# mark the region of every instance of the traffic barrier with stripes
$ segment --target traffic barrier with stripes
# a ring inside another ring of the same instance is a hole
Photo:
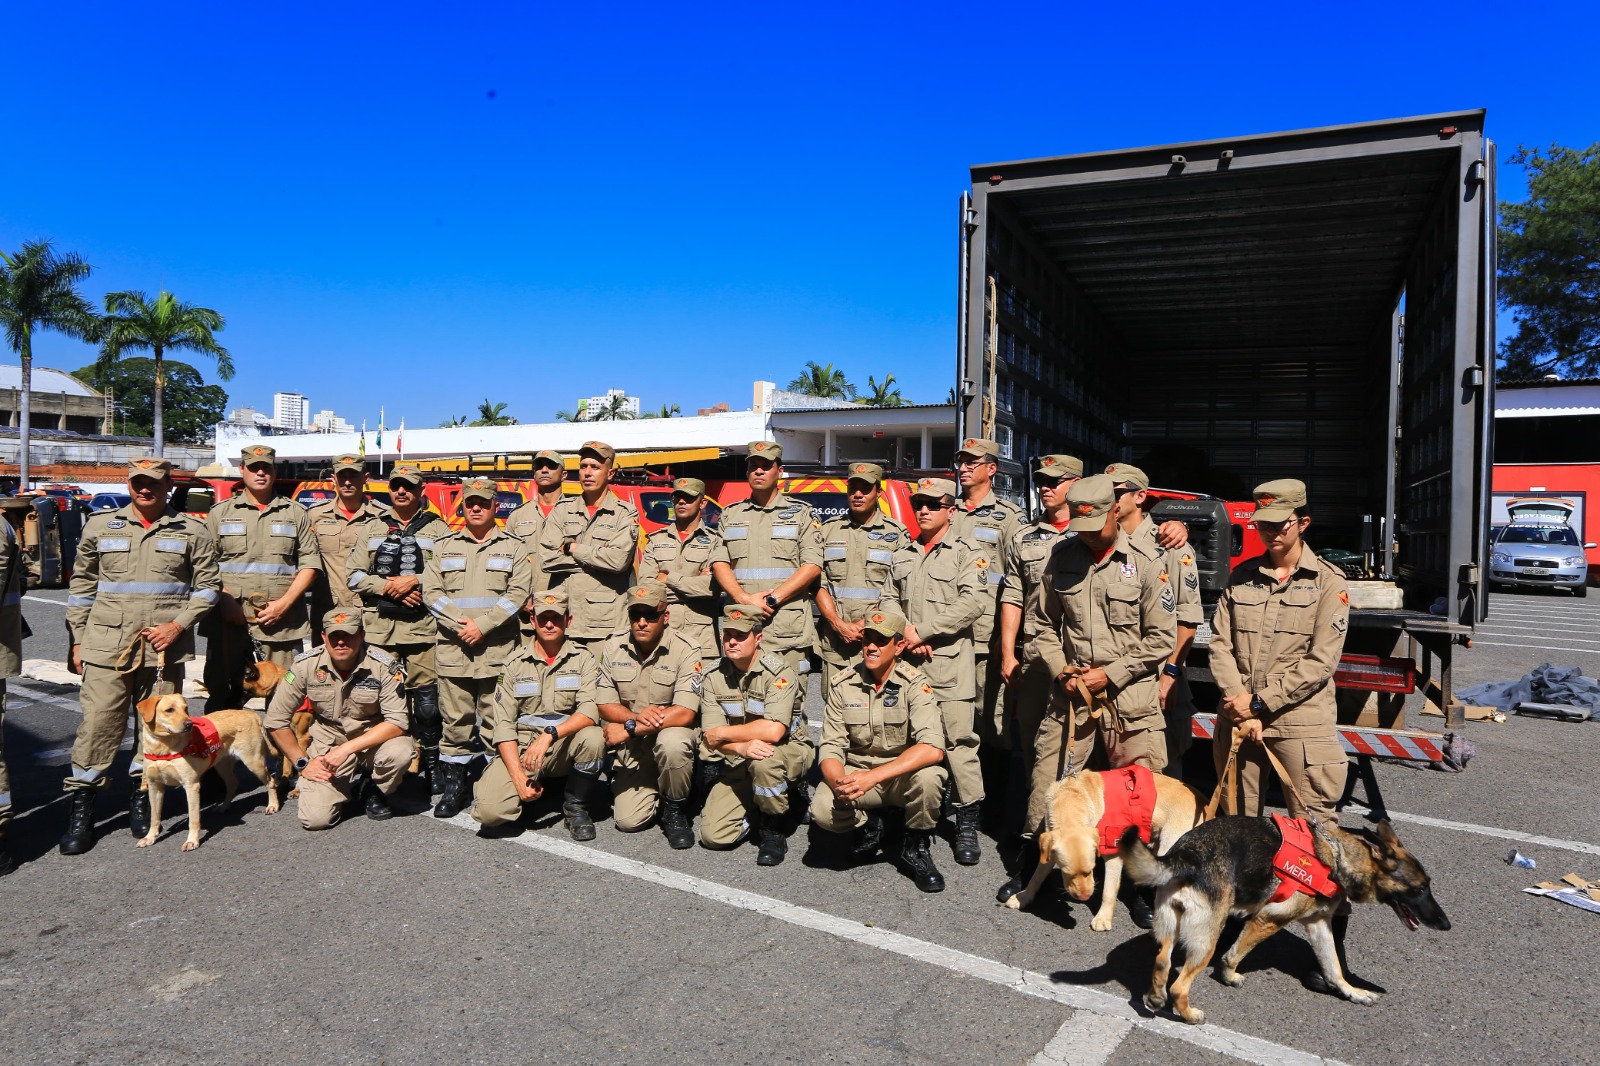
[[[1350,755],[1385,758],[1442,762],[1445,758],[1442,748],[1443,736],[1439,734],[1354,726],[1337,726],[1337,731],[1341,744]],[[1191,730],[1196,738],[1209,739],[1214,737],[1216,725],[1214,714],[1195,714]]]

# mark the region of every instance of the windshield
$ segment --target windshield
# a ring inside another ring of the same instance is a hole
[[[1501,533],[1500,544],[1547,544],[1576,546],[1578,542],[1575,532],[1568,526],[1555,527],[1509,526]]]
[[[639,494],[638,504],[642,519],[648,522],[663,526],[673,522],[675,516],[671,491],[646,491]],[[716,528],[721,509],[714,501],[706,500],[701,519],[703,524],[712,528]]]

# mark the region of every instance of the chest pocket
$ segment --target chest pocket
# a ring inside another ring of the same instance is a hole
[[[958,568],[956,554],[946,551],[936,551],[932,557],[927,559],[924,574],[923,595],[931,602],[946,604],[953,601],[957,595]]]
[[[550,693],[552,706],[558,711],[569,712],[575,707],[581,685],[581,678],[576,674],[557,674],[551,680],[552,689]]]
[[[628,702],[638,697],[631,687],[639,680],[641,672],[640,666],[630,658],[613,663],[606,663],[604,668],[611,681],[619,690],[619,697]],[[622,691],[625,686],[629,691]]]
[[[1278,632],[1285,634],[1293,634],[1303,642],[1309,642],[1309,638],[1314,631],[1319,595],[1319,591],[1315,585],[1292,586],[1283,592],[1275,626]]]
[[[800,526],[796,521],[786,520],[772,524],[770,528],[770,552],[774,561],[789,564],[798,564],[800,553]]]
[[[514,563],[514,557],[508,554],[490,554],[484,560],[486,586],[492,591],[502,591],[509,585]]]
[[[900,750],[907,746],[909,730],[909,697],[906,691],[902,689],[894,707],[883,706],[881,710],[884,745],[888,750]]]
[[[650,672],[646,690],[646,698],[649,703],[664,706],[670,704],[676,685],[677,671],[669,664],[664,663],[656,665]]]
[[[1267,603],[1270,597],[1269,589],[1257,584],[1242,584],[1233,586],[1229,589],[1228,594],[1232,602],[1231,621],[1234,630],[1249,633],[1259,633],[1263,629]]]
[[[379,704],[382,683],[373,679],[355,684],[346,708],[346,716],[362,721],[371,721],[380,717]]]
[[[1041,540],[1026,541],[1021,544],[1018,554],[1024,579],[1028,587],[1036,586],[1040,581],[1054,545],[1054,540]]]
[[[842,716],[846,729],[849,745],[852,750],[864,750],[872,747],[873,743],[870,710],[865,701],[849,703],[842,708]]]
[[[721,531],[722,537],[731,562],[736,565],[746,559],[749,554],[749,527],[747,523],[737,525],[725,525]]]
[[[1120,627],[1129,627],[1138,626],[1140,619],[1140,586],[1131,584],[1115,584],[1106,589],[1107,609],[1107,618],[1110,625]]]
[[[103,575],[116,578],[125,577],[133,568],[132,539],[127,536],[102,536],[97,538],[96,545],[99,556],[99,569]]]
[[[225,556],[233,556],[241,554],[246,550],[246,524],[242,521],[225,521],[218,524],[218,546],[221,553]]]
[[[188,558],[189,542],[187,538],[179,536],[158,536],[154,541],[154,550],[149,557],[152,570],[159,576],[174,577],[178,576],[183,572]]]
[[[446,590],[452,592],[460,591],[466,583],[467,560],[464,556],[457,554],[449,554],[439,557],[439,567],[442,587]]]
[[[824,545],[824,570],[829,579],[835,581],[843,581],[847,579],[848,571],[848,544],[840,542],[831,542]]]

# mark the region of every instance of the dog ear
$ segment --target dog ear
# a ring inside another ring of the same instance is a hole
[[[147,726],[153,723],[160,698],[159,696],[152,696],[137,703],[136,708],[140,718]]]
[[[255,683],[259,677],[259,672],[257,663],[253,662],[245,668],[243,675],[243,680],[247,683]]]

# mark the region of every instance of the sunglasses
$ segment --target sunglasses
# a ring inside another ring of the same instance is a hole
[[[325,642],[332,644],[351,644],[356,642],[357,638],[357,634],[349,633],[343,631],[325,632]]]
[[[634,621],[643,620],[651,622],[658,621],[662,613],[658,610],[637,609],[629,611],[629,617],[630,621]]]
[[[1035,477],[1032,482],[1037,488],[1044,489],[1053,489],[1058,487],[1062,482],[1063,478]]]
[[[924,499],[918,499],[912,501],[913,510],[919,511],[926,510],[942,510],[952,505],[939,501],[935,501]]]

